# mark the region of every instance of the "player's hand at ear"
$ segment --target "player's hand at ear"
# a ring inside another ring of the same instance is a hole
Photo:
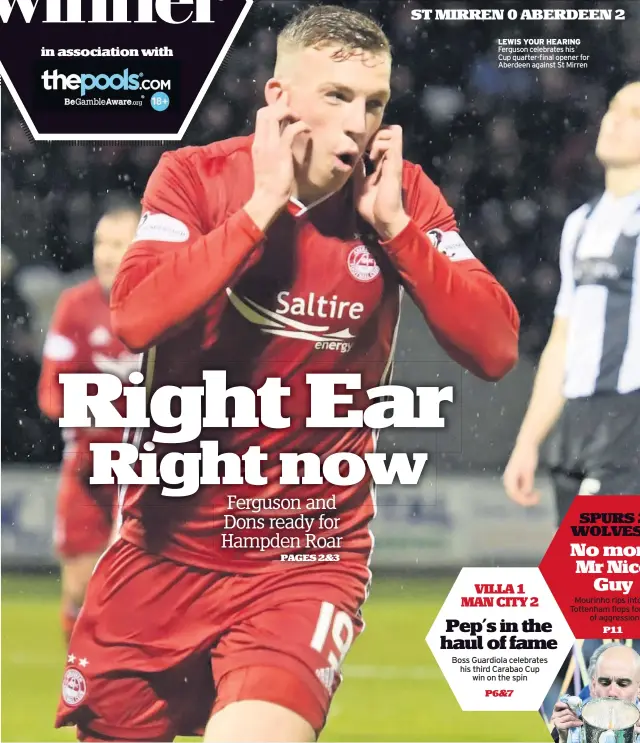
[[[368,176],[365,171],[364,163],[359,164],[354,175],[355,180],[356,204],[359,214],[374,227],[383,240],[389,240],[403,230],[410,221],[402,202],[403,147],[401,127],[396,125],[382,128],[375,136],[372,142],[369,156],[375,170]]]
[[[293,191],[294,185],[294,163],[292,149],[296,137],[309,131],[309,125],[298,119],[288,105],[287,99],[283,96],[273,105],[264,107],[257,112],[255,134],[252,150],[254,177],[254,189],[252,197],[245,208],[260,227],[265,228],[279,211],[285,207]]]
[[[254,142],[252,149],[254,172],[254,190],[262,195],[270,194],[285,206],[293,191],[294,183],[294,166],[292,149],[295,138],[302,133],[310,131],[308,125],[297,118],[289,106],[284,95],[276,104],[260,109],[257,114]]]

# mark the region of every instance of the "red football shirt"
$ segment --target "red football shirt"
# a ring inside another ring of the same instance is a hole
[[[323,458],[338,451],[362,455],[374,449],[374,432],[365,428],[306,428],[310,394],[304,375],[315,372],[362,374],[361,392],[354,392],[353,409],[369,405],[366,390],[389,380],[402,291],[406,289],[420,308],[438,340],[453,358],[484,379],[498,378],[511,368],[517,356],[518,315],[507,294],[460,240],[452,211],[439,191],[418,166],[405,162],[403,184],[405,207],[412,221],[402,233],[383,245],[357,216],[350,186],[307,208],[292,202],[264,235],[242,208],[253,192],[251,138],[237,138],[203,147],[189,147],[164,155],[149,181],[143,200],[143,215],[135,242],[123,261],[112,292],[112,314],[115,330],[130,348],[145,351],[145,374],[150,393],[165,385],[201,385],[204,370],[226,370],[228,387],[241,385],[256,390],[270,377],[279,377],[292,393],[283,399],[283,415],[292,417],[288,429],[248,428],[203,429],[202,438],[189,444],[156,444],[154,451],[160,457],[171,451],[198,452],[201,440],[218,440],[220,452],[242,454],[254,445],[269,457],[261,466],[269,485],[202,485],[196,494],[182,498],[162,496],[158,485],[127,487],[121,536],[146,549],[161,552],[171,559],[209,569],[254,572],[280,566],[279,554],[315,551],[303,529],[277,529],[281,538],[301,539],[262,550],[249,547],[234,538],[275,536],[273,517],[296,515],[300,510],[255,512],[230,508],[229,495],[250,499],[299,498],[306,517],[315,519],[308,533],[338,539],[325,552],[339,554],[342,561],[365,567],[373,542],[368,526],[375,512],[375,495],[368,478],[353,486],[280,484],[280,452],[314,452]],[[325,514],[339,521],[332,530],[318,530],[320,512],[304,508],[311,498],[328,498],[336,494],[336,509]],[[255,529],[233,529],[232,516],[264,518],[264,523],[246,522]],[[138,434],[138,444],[153,438],[153,428]]]
[[[138,369],[141,361],[139,355],[132,354],[112,331],[108,297],[95,277],[64,291],[58,301],[48,330],[43,349],[41,372],[38,391],[38,400],[41,411],[49,418],[57,420],[63,416],[63,389],[58,376],[64,373],[82,373],[86,374],[109,373],[117,376],[127,385],[129,373]],[[82,465],[79,458],[84,456],[86,473],[90,474],[90,457],[89,444],[93,442],[122,442],[122,429],[62,429],[65,442],[65,465],[76,470]],[[118,403],[119,412],[124,413],[124,397]]]

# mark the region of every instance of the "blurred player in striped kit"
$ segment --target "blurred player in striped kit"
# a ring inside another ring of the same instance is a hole
[[[503,478],[508,497],[525,507],[535,505],[540,499],[533,483],[541,444],[558,421],[558,446],[550,462],[560,522],[576,494],[640,494],[640,252],[638,248],[640,229],[640,81],[625,85],[614,96],[602,121],[595,154],[605,170],[605,191],[569,215],[563,229],[560,252],[561,285],[551,334],[540,361],[531,399]]]
[[[59,298],[45,341],[38,395],[40,409],[49,418],[57,420],[63,416],[63,389],[58,376],[63,373],[114,373],[126,383],[129,373],[138,368],[139,362],[112,333],[109,308],[109,293],[120,263],[133,238],[140,216],[138,203],[120,200],[110,203],[99,221],[94,234],[93,258],[95,277],[64,291]],[[54,541],[61,562],[62,590],[61,623],[67,643],[84,599],[86,587],[96,561],[109,542],[117,500],[117,486],[93,486],[88,483],[92,468],[90,442],[121,442],[122,429],[91,429],[64,430],[65,446],[58,492]]]

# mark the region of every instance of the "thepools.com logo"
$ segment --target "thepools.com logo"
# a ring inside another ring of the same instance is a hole
[[[82,98],[90,91],[104,91],[108,90],[119,91],[165,91],[171,89],[171,80],[145,79],[142,72],[132,74],[127,67],[121,74],[68,74],[61,73],[57,70],[47,70],[42,73],[41,77],[43,81],[45,90],[50,91],[66,90],[79,91]]]

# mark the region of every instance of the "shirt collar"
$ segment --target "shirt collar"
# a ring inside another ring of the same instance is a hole
[[[603,200],[611,205],[623,207],[633,205],[640,202],[640,189],[637,189],[621,197],[615,196],[611,191],[605,190],[603,194]]]
[[[289,213],[296,219],[301,217],[308,213],[310,210],[324,202],[337,193],[340,189],[328,193],[307,205],[303,204],[300,200],[294,197],[290,197],[287,207]],[[251,133],[246,139],[250,152],[250,148],[255,138],[255,133]]]
[[[328,199],[338,191],[332,191],[307,205],[305,205],[295,197],[290,197],[288,207],[290,213],[293,217],[297,218],[301,217],[312,209]]]

